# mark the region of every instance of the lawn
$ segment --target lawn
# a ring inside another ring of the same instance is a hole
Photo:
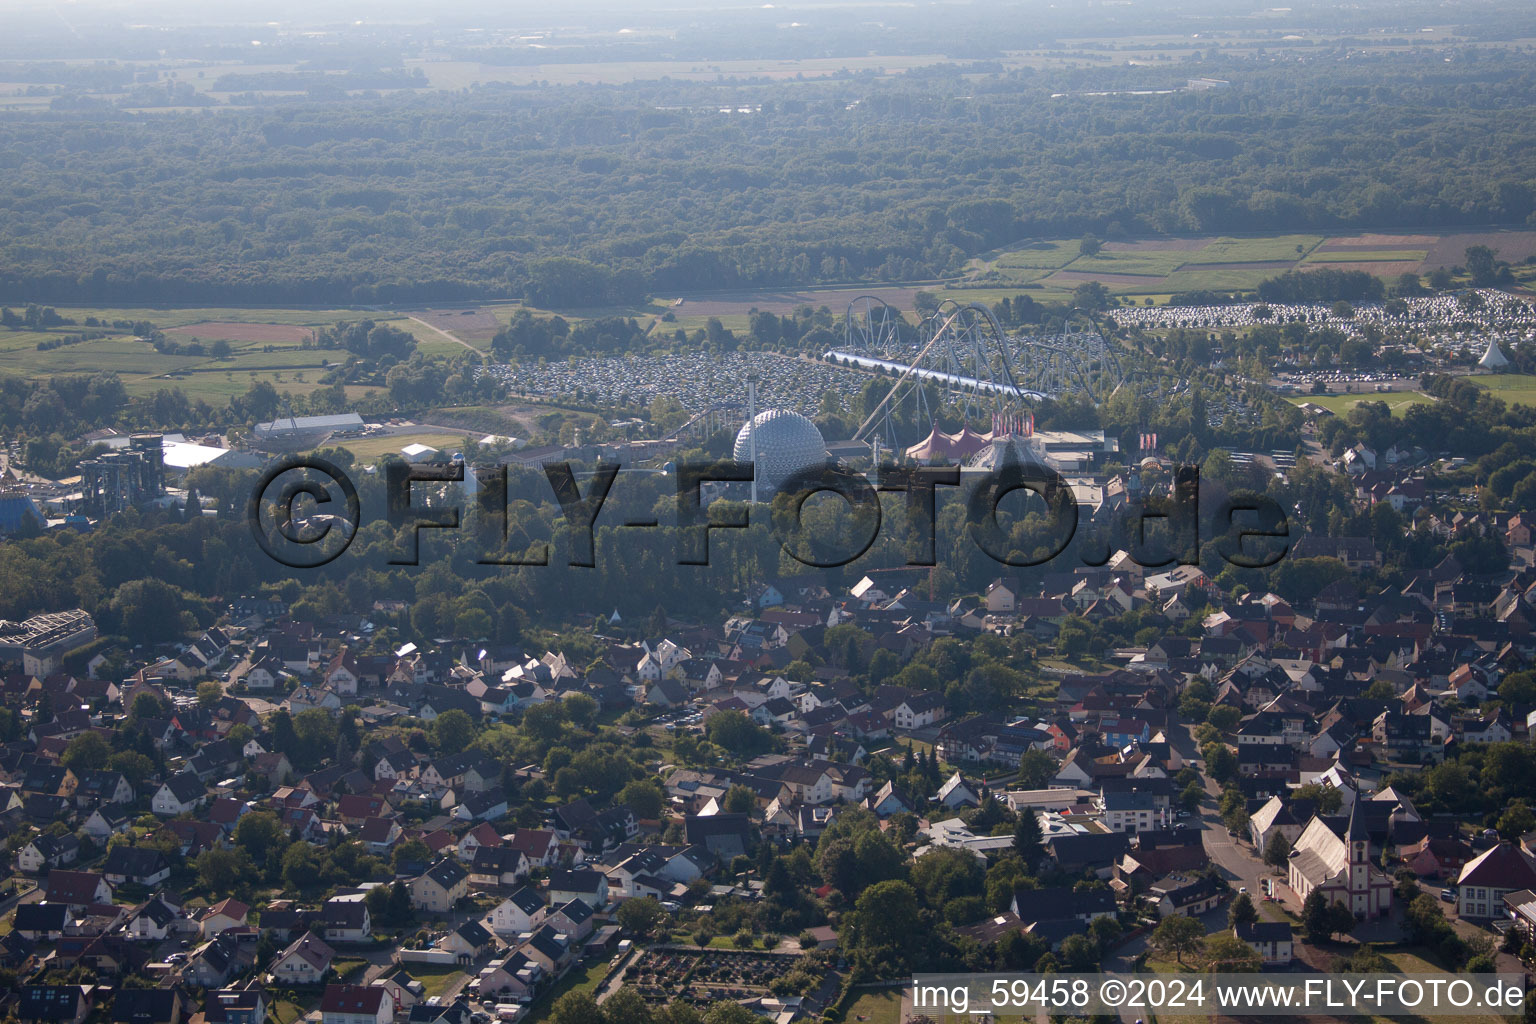
[[[576,991],[591,995],[606,975],[608,966],[606,961],[598,959],[580,963],[573,967],[554,988],[544,994],[533,1007],[523,1024],[536,1024],[546,1018],[554,1004],[567,992]]]
[[[455,979],[462,976],[464,972],[456,966],[447,966],[412,963],[406,963],[405,968],[412,977],[421,983],[426,997],[442,996]]]
[[[449,452],[463,449],[465,433],[451,434],[439,432],[401,433],[400,434],[356,439],[345,439],[332,445],[342,447],[352,452],[359,464],[369,464],[388,454],[399,454],[402,448],[415,443],[420,443]]]
[[[1342,415],[1359,403],[1368,401],[1385,403],[1393,415],[1401,416],[1410,406],[1433,403],[1435,399],[1420,392],[1390,392],[1377,393],[1291,396],[1286,399],[1294,404],[1311,403],[1328,409],[1336,415]]]
[[[903,993],[899,988],[865,993],[852,1002],[848,1008],[845,1020],[851,1022],[864,1022],[864,1024],[899,1024]]]
[[[297,1004],[286,1000],[280,1000],[271,1008],[270,1015],[277,1024],[294,1024],[304,1016],[305,1010]]]
[[[332,961],[332,966],[340,979],[345,980],[355,973],[366,970],[368,963],[367,959],[359,958],[339,957]]]
[[[1473,383],[1487,390],[1492,394],[1510,404],[1522,404],[1536,406],[1536,375],[1518,374],[1495,374],[1477,376],[1468,378]]]

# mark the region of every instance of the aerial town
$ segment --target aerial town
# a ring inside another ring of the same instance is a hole
[[[0,21],[0,1024],[943,1024],[1008,1016],[920,1001],[921,979],[1070,978],[1188,984],[1209,978],[1501,978],[1536,1021],[1536,132],[1531,12],[1506,0],[1367,0],[1233,12],[1225,2],[656,5],[579,0],[552,5],[76,0],[12,4]],[[1187,1013],[1039,1005],[1013,1015],[1043,1024],[1243,1024],[1229,1003]],[[1357,1006],[1275,1020],[1406,1019]]]

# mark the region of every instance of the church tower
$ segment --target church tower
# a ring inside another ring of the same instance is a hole
[[[1369,914],[1373,910],[1370,905],[1371,891],[1369,845],[1369,838],[1362,811],[1363,799],[1358,793],[1351,806],[1345,839],[1349,852],[1348,888],[1350,896],[1349,906],[1358,914]]]

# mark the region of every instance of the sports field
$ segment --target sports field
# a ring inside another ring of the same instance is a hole
[[[1361,402],[1378,402],[1386,404],[1394,416],[1402,416],[1411,406],[1434,403],[1435,399],[1420,392],[1393,392],[1389,393],[1376,393],[1294,396],[1287,398],[1291,403],[1297,405],[1309,403],[1328,409],[1336,415],[1342,415]]]
[[[1516,374],[1495,374],[1475,376],[1467,379],[1508,403],[1536,406],[1536,375]]]

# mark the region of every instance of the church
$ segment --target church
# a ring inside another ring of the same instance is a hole
[[[1361,920],[1389,913],[1393,892],[1392,880],[1370,860],[1370,846],[1361,799],[1355,799],[1351,804],[1347,821],[1341,833],[1336,830],[1339,820],[1314,816],[1297,839],[1289,857],[1287,882],[1300,899],[1305,901],[1312,892],[1319,891],[1328,902],[1344,902]]]

